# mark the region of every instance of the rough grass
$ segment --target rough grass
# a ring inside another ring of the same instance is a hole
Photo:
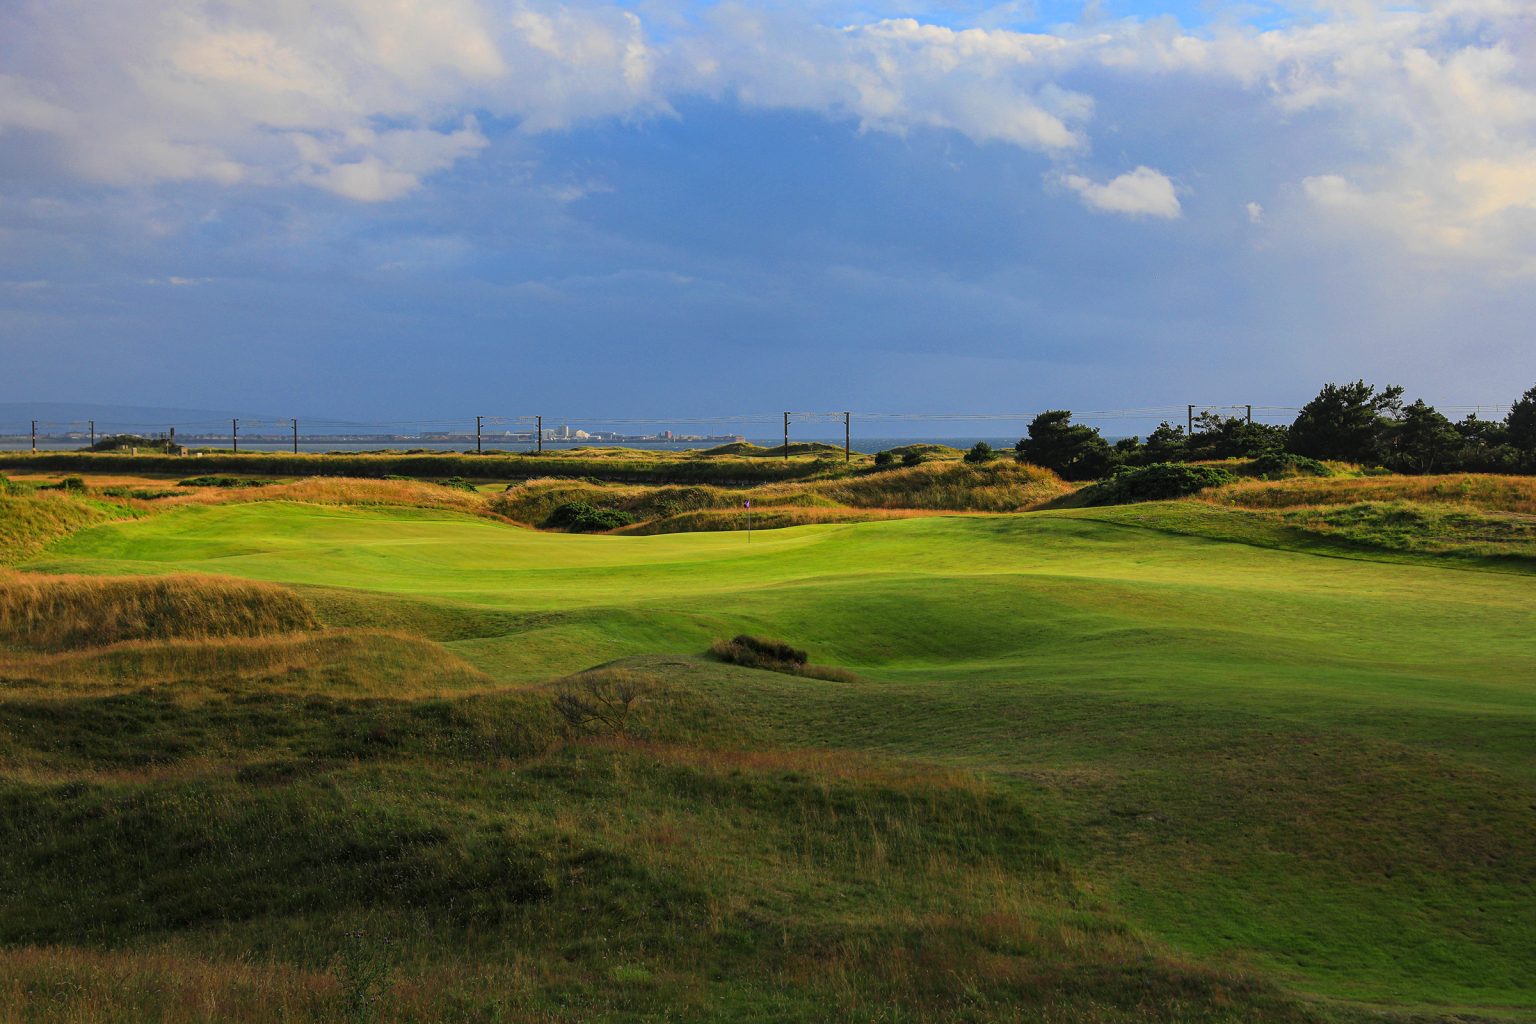
[[[493,680],[441,646],[413,635],[372,629],[267,636],[123,641],[100,647],[51,651],[13,651],[0,658],[0,679],[9,694],[70,692],[75,694],[128,692],[145,687],[209,687],[236,693],[311,693],[365,696],[411,696],[493,688]]]
[[[1205,496],[1218,503],[1258,509],[1288,509],[1379,502],[1409,501],[1436,504],[1457,504],[1487,511],[1536,514],[1536,477],[1481,474],[1454,474],[1434,476],[1407,476],[1391,475],[1363,477],[1306,478],[1271,481],[1243,481],[1210,492]]]
[[[127,640],[246,637],[316,629],[319,624],[309,606],[289,589],[277,585],[198,575],[177,575],[150,577],[46,576],[7,572],[0,574],[0,643],[54,651],[116,643]]]
[[[1386,550],[1489,559],[1536,560],[1536,515],[1500,512],[1484,512],[1464,504],[1429,504],[1407,501],[1368,502],[1356,504],[1286,510],[1280,514],[1285,524],[1364,547]]]
[[[30,494],[0,493],[0,565],[13,564],[41,550],[53,541],[86,526],[123,516],[123,512],[98,503],[83,502],[63,492],[50,491]]]
[[[1015,512],[1037,507],[1072,489],[1049,471],[1001,460],[979,466],[951,460],[830,480],[777,484],[748,490],[705,486],[652,488],[607,484],[594,481],[533,480],[490,498],[489,507],[494,514],[532,526],[545,522],[556,508],[571,501],[626,511],[640,521],[619,532],[641,534],[746,529],[744,502],[751,500],[753,527],[771,529],[816,523],[859,522],[945,511]]]

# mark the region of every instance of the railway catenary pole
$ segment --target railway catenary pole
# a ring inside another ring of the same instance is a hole
[[[297,419],[291,419],[292,439],[292,451],[294,455],[298,454],[299,448]]]
[[[477,454],[482,454],[482,428],[483,416],[478,415],[475,417],[476,423],[476,450]]]
[[[1191,404],[1187,406],[1187,434],[1192,435],[1193,429],[1193,412],[1194,406]]]
[[[95,433],[94,420],[90,420],[89,423],[90,445],[94,448],[95,440]]]
[[[789,434],[790,412],[783,412],[783,457],[786,463],[789,459]]]
[[[543,433],[542,426],[542,415],[536,415],[536,429],[535,433],[536,445],[536,452],[542,454],[542,437]]]
[[[31,421],[31,451],[36,454],[37,446],[37,422],[35,419]]]
[[[843,414],[845,429],[845,465],[851,461],[851,414],[846,411]]]

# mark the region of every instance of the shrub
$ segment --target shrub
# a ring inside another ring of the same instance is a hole
[[[779,671],[793,671],[807,665],[808,653],[782,641],[741,634],[729,641],[717,640],[711,645],[711,653],[722,661],[747,667],[762,668]]]
[[[267,486],[278,482],[274,480],[218,475],[206,475],[184,479],[178,482],[178,486],[195,487],[233,488]]]
[[[593,735],[608,735],[634,738],[638,735],[633,721],[635,709],[653,688],[647,677],[628,671],[612,669],[589,672],[565,680],[561,683],[554,699],[554,707],[572,731]]]
[[[605,531],[635,523],[635,518],[631,513],[617,509],[597,507],[585,502],[574,501],[562,504],[554,510],[544,524],[547,527],[563,528],[575,532],[586,532]]]
[[[891,451],[886,450],[875,453],[874,460],[874,466],[878,469],[888,469],[893,467],[897,460]]]
[[[993,457],[993,451],[990,445],[984,441],[979,441],[966,452],[964,462],[975,464],[989,462]]]
[[[1207,488],[1232,483],[1236,478],[1226,470],[1210,466],[1169,463],[1160,463],[1138,469],[1122,469],[1108,479],[1093,487],[1089,495],[1089,504],[1102,505],[1173,499],[1191,495]]]
[[[1333,475],[1331,469],[1323,463],[1309,457],[1287,452],[1268,452],[1252,460],[1246,467],[1247,472],[1265,478],[1277,478],[1299,476],[1326,477]]]
[[[454,476],[439,482],[441,486],[471,492],[476,492],[476,488],[474,484],[461,476]]]
[[[904,467],[910,467],[920,465],[924,460],[924,454],[917,450],[910,448],[902,453],[901,462]]]
[[[58,490],[75,493],[83,493],[86,489],[85,481],[79,476],[67,476],[55,484],[47,484],[40,486],[38,490]]]

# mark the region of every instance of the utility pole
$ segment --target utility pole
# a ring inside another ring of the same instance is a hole
[[[90,420],[89,422],[90,444],[94,448],[95,440],[95,433],[94,420]]]
[[[1193,429],[1193,411],[1194,407],[1192,404],[1187,406],[1187,434],[1192,435]]]
[[[232,419],[232,448],[234,453],[238,455],[238,419]],[[172,437],[175,437],[173,432]]]
[[[536,452],[542,454],[542,415],[536,415]]]
[[[783,412],[783,458],[786,463],[789,458],[789,436],[790,412]]]
[[[1248,425],[1252,425],[1252,405],[1248,404],[1246,407],[1246,421]]]
[[[477,414],[476,418],[476,450],[477,454],[482,454],[482,439],[481,435],[482,429],[483,416]]]
[[[297,422],[296,418],[291,420],[292,436],[292,448],[293,454],[298,454],[299,449],[298,444],[298,431]]]
[[[31,421],[31,450],[35,455],[37,448],[37,422],[35,419]]]
[[[845,410],[844,414],[845,436],[845,465],[851,461],[851,414]]]

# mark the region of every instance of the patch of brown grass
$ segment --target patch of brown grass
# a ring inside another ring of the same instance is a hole
[[[1410,501],[1423,503],[1464,505],[1482,510],[1536,514],[1536,478],[1487,474],[1451,474],[1427,476],[1406,476],[1398,475],[1357,477],[1301,478],[1273,481],[1243,481],[1210,491],[1205,497],[1213,503],[1259,509],[1294,509],[1376,502]]]
[[[251,637],[317,629],[320,625],[309,605],[290,590],[276,585],[192,574],[151,577],[50,576],[7,572],[0,576],[0,642],[47,651],[106,645],[128,640]]]

